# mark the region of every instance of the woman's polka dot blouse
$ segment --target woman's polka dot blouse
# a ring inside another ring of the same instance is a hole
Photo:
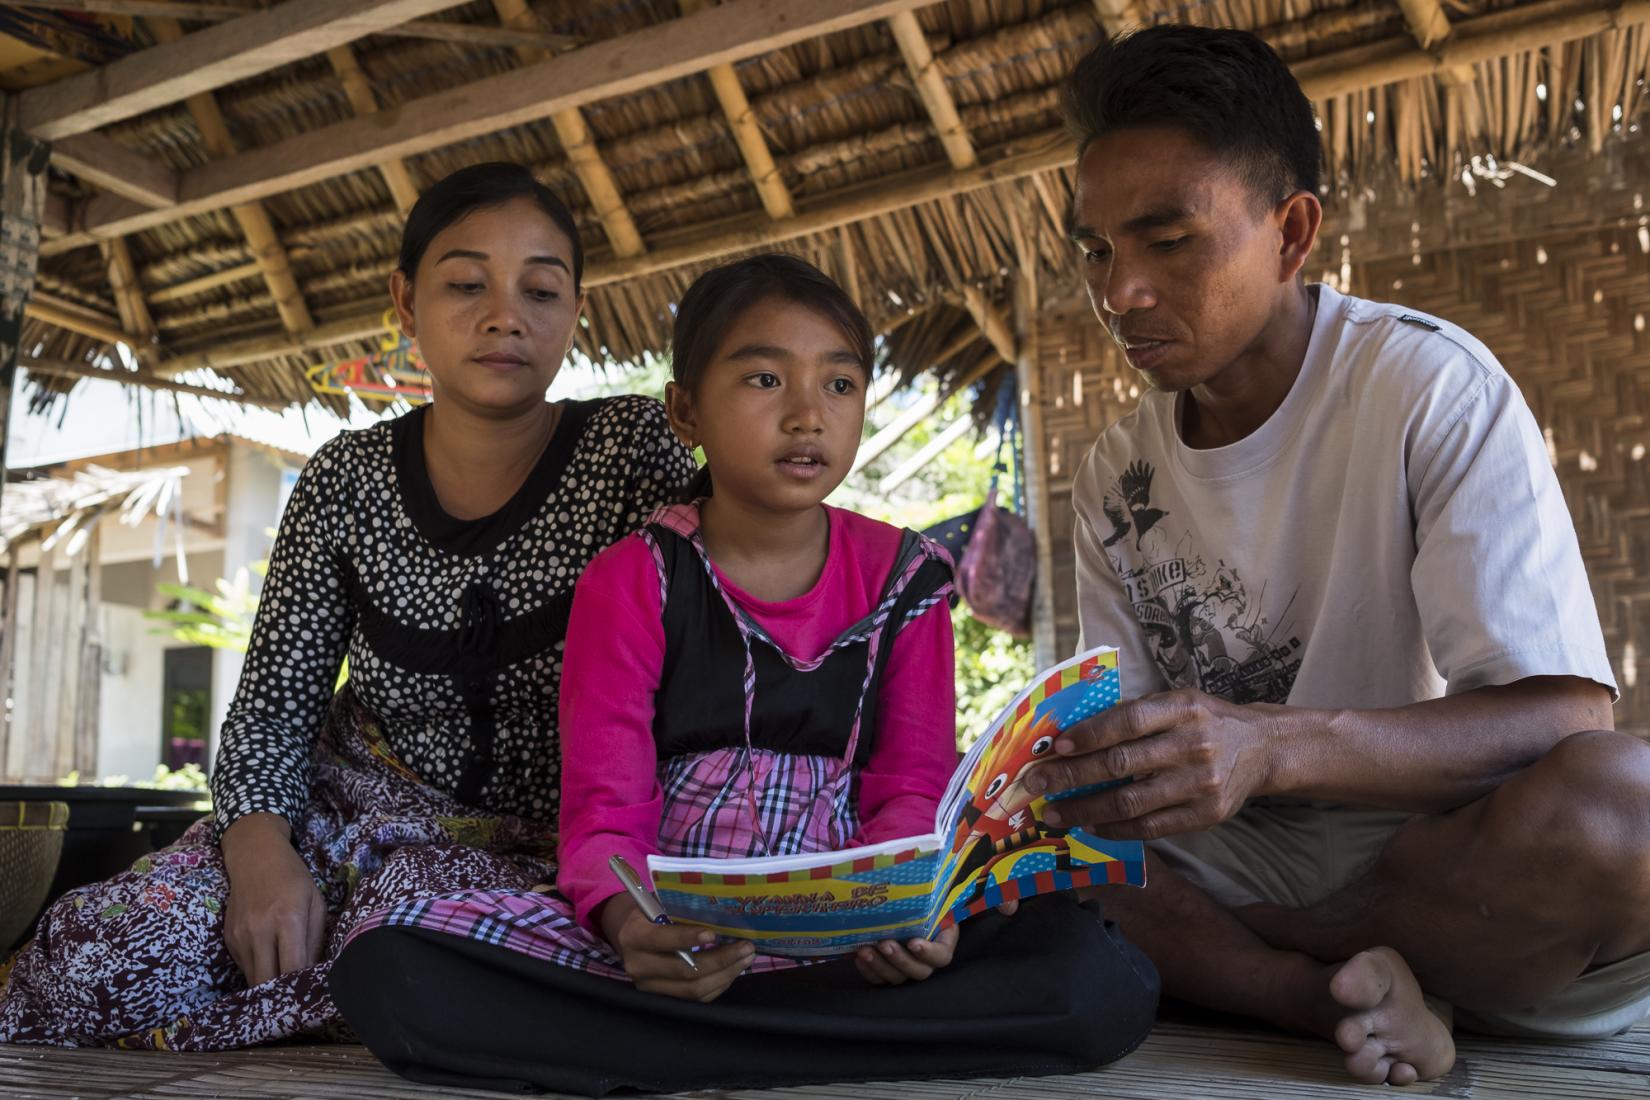
[[[554,821],[558,798],[557,706],[567,614],[575,581],[595,554],[639,526],[653,509],[673,498],[695,469],[689,452],[674,438],[659,402],[635,396],[569,404],[544,454],[514,498],[491,517],[461,522],[441,511],[423,463],[423,410],[331,440],[305,466],[282,517],[237,693],[223,728],[212,784],[219,830],[252,811],[276,812],[297,826],[308,800],[310,751],[347,652],[350,688],[378,719],[393,751],[427,782],[483,809]]]

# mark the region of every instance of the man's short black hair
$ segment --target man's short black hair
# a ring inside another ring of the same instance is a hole
[[[1317,194],[1321,168],[1321,144],[1311,105],[1288,67],[1262,39],[1247,31],[1166,23],[1102,41],[1080,60],[1065,84],[1063,100],[1067,123],[1079,143],[1079,154],[1098,138],[1123,129],[1150,126],[1178,126],[1214,154],[1229,158],[1259,199],[1269,205],[1300,189]]]

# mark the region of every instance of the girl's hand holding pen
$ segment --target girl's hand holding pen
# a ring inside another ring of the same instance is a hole
[[[861,946],[854,953],[855,966],[866,981],[874,985],[898,985],[908,981],[919,981],[930,977],[934,971],[950,964],[958,938],[958,928],[953,924],[930,939],[912,939],[903,944],[891,939]]]
[[[602,907],[599,922],[604,936],[621,957],[626,971],[639,990],[708,1003],[718,997],[749,964],[756,953],[748,941],[736,941],[712,948],[716,936],[708,930],[684,925],[655,924],[628,895],[620,893],[610,898]],[[677,953],[699,948],[692,956],[698,972],[691,969]]]

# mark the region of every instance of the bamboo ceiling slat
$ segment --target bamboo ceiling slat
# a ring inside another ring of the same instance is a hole
[[[1014,268],[1010,210],[1021,204],[1028,246],[1052,278],[1070,274],[1060,223],[1070,187],[1058,145],[1018,183],[950,173],[950,159],[889,24],[875,21],[763,50],[725,65],[746,101],[742,136],[708,76],[685,75],[584,104],[581,113],[647,253],[625,262],[609,247],[598,210],[546,117],[404,157],[409,177],[428,181],[479,159],[520,159],[566,198],[589,242],[592,281],[590,324],[580,348],[618,360],[660,350],[668,338],[670,306],[694,274],[721,254],[778,243],[851,277],[884,330],[911,324],[969,285],[1005,289],[1001,272]],[[1650,0],[1481,0],[1433,4],[1431,45],[1464,62],[1389,82],[1421,49],[1399,0],[1202,0],[1141,7],[1148,19],[1242,26],[1259,31],[1318,88],[1350,71],[1369,71],[1375,85],[1327,93],[1316,103],[1323,125],[1328,207],[1366,199],[1410,204],[1431,190],[1491,186],[1489,163],[1540,165],[1573,144],[1601,155],[1643,124],[1650,27],[1633,23]],[[373,164],[264,198],[273,242],[289,254],[291,275],[322,332],[349,339],[296,353],[282,342],[274,296],[235,272],[254,260],[229,210],[208,210],[132,233],[125,241],[162,344],[161,372],[218,361],[249,394],[303,396],[300,363],[363,350],[382,311],[384,281],[394,262],[405,195]],[[985,165],[1033,149],[1059,131],[1058,84],[1100,26],[1095,0],[944,0],[916,11],[927,72],[951,100],[960,126]],[[366,125],[428,97],[519,69],[524,61],[503,44],[436,42],[377,35],[354,43],[355,72],[337,72],[324,56],[305,58],[220,89],[215,96],[230,136],[251,154],[338,126]],[[678,10],[666,0],[534,0],[540,33],[595,45],[640,32]],[[211,165],[198,128],[182,106],[172,103],[97,132],[186,179]],[[120,298],[97,251],[49,246],[40,281],[64,299],[114,316]],[[98,339],[30,321],[27,333],[50,356],[72,361],[97,351]],[[741,142],[759,139],[771,157],[769,201],[764,202]],[[443,16],[455,26],[498,27],[495,5],[476,1]],[[82,182],[62,177],[51,185],[60,203],[98,202]],[[1484,40],[1535,21],[1504,53],[1485,54]],[[900,202],[875,197],[881,187],[908,189]],[[780,188],[793,213],[776,219]]]

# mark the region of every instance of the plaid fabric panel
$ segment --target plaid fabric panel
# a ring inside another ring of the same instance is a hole
[[[666,760],[660,770],[665,802],[658,841],[663,854],[691,858],[735,858],[829,851],[844,847],[858,831],[859,823],[854,798],[852,769],[841,759],[732,748]]]

